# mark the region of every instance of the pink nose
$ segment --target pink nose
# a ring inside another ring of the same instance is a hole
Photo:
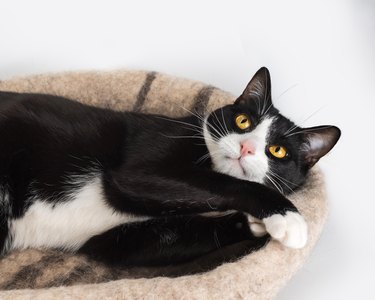
[[[241,148],[240,153],[242,158],[243,157],[247,155],[254,155],[255,153],[255,147],[251,142],[247,141],[241,143]]]

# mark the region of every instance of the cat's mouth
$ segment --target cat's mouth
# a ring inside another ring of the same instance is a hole
[[[232,157],[229,155],[225,155],[224,158],[226,162],[227,167],[225,173],[243,180],[253,181],[254,182],[263,183],[266,171],[262,169],[262,165],[258,163],[253,161],[245,160],[244,157]]]
[[[235,158],[233,158],[229,156],[225,156],[225,158],[232,162],[234,165],[240,169],[244,176],[248,176],[248,174],[246,170],[241,161],[241,157]]]

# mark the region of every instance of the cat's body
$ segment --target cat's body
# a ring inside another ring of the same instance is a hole
[[[339,131],[334,127],[319,127],[301,134],[298,126],[288,132],[294,124],[279,114],[272,104],[269,93],[269,76],[267,70],[261,69],[235,104],[227,106],[203,119],[194,115],[179,119],[125,112],[119,112],[87,106],[64,98],[34,94],[0,93],[0,134],[2,142],[0,152],[0,248],[2,252],[30,247],[51,247],[81,252],[97,258],[130,265],[161,264],[181,262],[209,253],[218,248],[239,243],[241,247],[236,255],[264,245],[268,237],[255,237],[249,228],[247,217],[232,210],[250,214],[256,222],[252,229],[256,235],[264,230],[287,246],[299,248],[305,244],[307,236],[306,224],[292,203],[271,186],[285,192],[302,184],[310,167],[333,147],[339,137]],[[250,125],[243,129],[236,117],[246,115]],[[288,155],[278,159],[272,154],[275,149],[278,156],[282,149],[288,149]],[[218,216],[207,216],[199,214],[213,212],[231,212]]]

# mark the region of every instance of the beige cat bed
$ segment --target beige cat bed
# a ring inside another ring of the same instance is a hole
[[[205,273],[174,278],[159,277],[147,279],[143,278],[128,278],[126,274],[97,265],[82,257],[54,251],[27,250],[13,253],[0,260],[0,299],[7,299],[78,299],[220,299],[224,298],[235,299],[272,299],[303,264],[317,241],[322,230],[327,214],[327,206],[325,196],[323,179],[320,171],[314,168],[305,187],[290,197],[306,219],[309,227],[309,237],[307,246],[301,250],[289,249],[273,241],[260,251],[252,253],[233,263],[227,263]],[[183,107],[200,112],[213,109],[232,102],[235,97],[218,89],[198,82],[190,81],[152,72],[132,71],[117,71],[115,72],[104,72],[66,73],[54,75],[44,75],[21,78],[0,82],[0,90],[7,91],[49,93],[76,99],[88,104],[120,110],[131,110],[158,113],[173,116],[187,115]]]

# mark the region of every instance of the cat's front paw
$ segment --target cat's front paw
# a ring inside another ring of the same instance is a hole
[[[308,232],[307,226],[306,222],[302,216],[297,212],[288,211],[285,215],[279,214],[275,214],[263,219],[262,220],[265,226],[266,230],[274,239],[280,241],[284,245],[291,248],[302,248],[306,245]]]

